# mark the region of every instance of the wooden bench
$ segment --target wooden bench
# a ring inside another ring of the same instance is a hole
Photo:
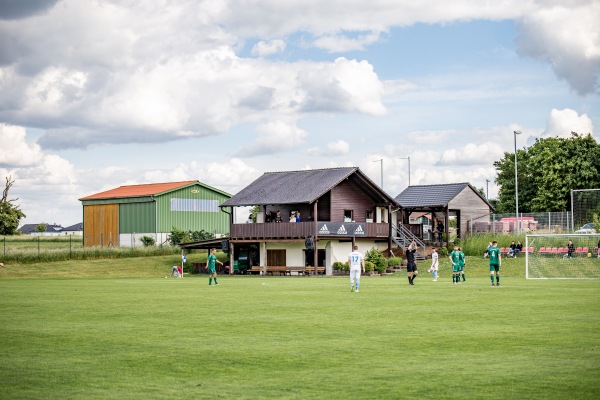
[[[286,269],[286,275],[290,275],[291,276],[294,271],[298,276],[307,274],[306,273],[306,267],[302,266],[287,266]]]
[[[312,274],[314,274],[314,267],[310,266],[306,267],[305,268],[305,273],[309,275]],[[325,267],[320,266],[318,267],[317,268],[317,273],[322,275],[325,271]]]
[[[261,272],[262,271],[262,267],[260,266],[252,266],[251,268],[247,270],[247,273],[250,274],[255,274],[259,275]]]
[[[266,274],[274,275],[274,273],[279,273],[279,275],[285,275],[287,272],[287,267],[285,266],[268,266],[262,268],[266,268]]]

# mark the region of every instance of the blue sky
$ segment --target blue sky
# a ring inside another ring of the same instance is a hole
[[[600,2],[581,0],[553,2],[532,0],[489,3],[469,0],[412,2],[311,0],[176,1],[130,4],[109,1],[39,0],[22,3],[0,1],[0,134],[0,174],[16,180],[11,192],[28,216],[22,223],[54,222],[68,225],[81,221],[80,197],[123,185],[196,179],[234,194],[264,172],[357,165],[378,184],[381,179],[379,159],[383,159],[385,189],[394,197],[408,185],[407,155],[411,157],[411,184],[469,182],[480,188],[495,177],[493,162],[513,148],[513,130],[523,130],[517,146],[528,146],[538,137],[567,136],[573,131],[595,135],[600,123],[599,75],[600,71]],[[490,197],[496,196],[497,187],[490,183]]]

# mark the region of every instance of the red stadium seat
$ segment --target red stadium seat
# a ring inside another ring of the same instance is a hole
[[[583,247],[583,253],[585,254],[589,253],[589,248],[587,247]]]
[[[534,251],[534,247],[530,247],[527,249],[527,253],[533,253]]]
[[[564,254],[568,252],[568,249],[565,247],[562,247],[558,248],[558,253],[560,254]]]
[[[499,249],[501,254],[503,254],[507,253],[507,248],[502,247]]]
[[[583,252],[583,248],[581,247],[577,247],[575,251],[576,254],[582,254]]]
[[[551,249],[551,253],[554,254],[558,254],[558,248],[554,247]]]
[[[538,253],[546,253],[546,247],[541,247],[538,251]]]

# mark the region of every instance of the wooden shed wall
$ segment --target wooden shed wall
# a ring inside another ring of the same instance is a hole
[[[84,247],[100,246],[105,247],[110,245],[119,246],[119,204],[102,204],[100,205],[84,205],[84,220],[83,224],[84,228]]]
[[[484,200],[467,185],[459,194],[450,201],[448,207],[452,210],[460,210],[460,228],[461,236],[464,237],[464,235],[467,231],[467,225],[470,220],[476,220],[489,221],[490,208]]]

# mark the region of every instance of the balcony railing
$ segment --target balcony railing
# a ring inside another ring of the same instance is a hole
[[[285,222],[281,223],[257,223],[231,224],[230,237],[237,240],[270,239],[299,239],[314,236],[316,231],[314,222],[298,222],[294,223]],[[375,238],[387,238],[389,235],[389,224],[385,223],[365,223],[365,235],[362,237]]]

